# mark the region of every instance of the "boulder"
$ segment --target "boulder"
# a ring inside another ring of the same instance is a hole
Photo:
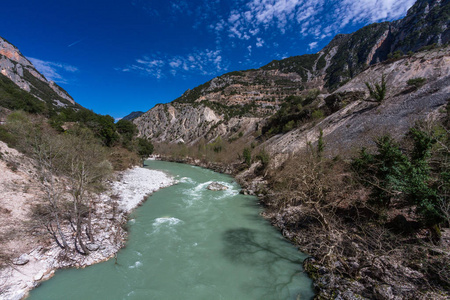
[[[24,265],[28,263],[30,259],[28,254],[22,254],[21,256],[15,259],[12,260],[13,264],[18,265]]]
[[[226,190],[229,188],[226,186],[216,182],[212,182],[212,183],[208,185],[207,189],[214,191],[217,191]]]
[[[100,246],[98,244],[94,243],[88,243],[90,244],[86,244],[86,248],[90,251],[94,251],[98,250]]]

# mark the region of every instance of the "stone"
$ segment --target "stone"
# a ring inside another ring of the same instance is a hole
[[[86,248],[90,251],[96,251],[98,250],[100,246],[98,244],[94,243],[88,243],[90,244],[86,244]]]
[[[212,182],[212,183],[208,185],[207,189],[214,191],[217,191],[226,190],[229,188],[226,186],[216,182]]]
[[[389,300],[393,299],[397,299],[398,298],[394,296],[392,289],[392,287],[386,284],[382,284],[384,285],[375,286],[374,290],[375,298],[380,300],[384,300],[389,299]]]
[[[39,271],[39,273],[38,273],[33,277],[34,281],[38,281],[41,280],[44,275],[44,271]]]
[[[29,255],[27,254],[22,254],[21,256],[15,259],[12,260],[13,264],[18,265],[24,265],[28,263],[30,259]]]

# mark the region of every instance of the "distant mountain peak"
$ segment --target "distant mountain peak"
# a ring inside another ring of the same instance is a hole
[[[134,111],[132,112],[121,119],[131,121],[136,118],[142,115],[143,114],[145,113],[141,111]]]

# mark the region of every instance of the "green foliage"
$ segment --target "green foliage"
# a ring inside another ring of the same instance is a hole
[[[323,154],[325,148],[325,144],[323,138],[323,130],[320,128],[319,136],[317,144],[317,154],[318,158],[321,158]]]
[[[338,35],[330,44],[330,46],[338,46],[338,50],[332,59],[331,64],[327,69],[325,78],[326,86],[330,90],[334,90],[341,86],[347,81],[360,73],[364,69],[371,50],[379,39],[389,28],[389,22],[385,22],[381,23],[375,23],[362,28],[350,35]]]
[[[358,158],[354,159],[352,165],[357,174],[362,178],[363,182],[371,188],[371,199],[372,203],[387,208],[391,205],[393,200],[402,201],[411,206],[416,206],[417,213],[421,215],[425,224],[429,226],[441,223],[444,219],[440,206],[442,194],[439,193],[438,185],[433,183],[437,179],[432,177],[429,159],[431,155],[432,148],[436,140],[428,134],[420,130],[414,128],[410,130],[409,137],[413,144],[412,150],[404,153],[396,142],[390,136],[382,136],[375,141],[377,148],[377,152],[373,154],[368,153],[366,149],[362,149]]]
[[[416,88],[416,89],[419,88],[425,84],[426,80],[426,78],[420,77],[415,77],[417,78],[412,78],[407,81],[407,84]]]
[[[0,106],[13,110],[22,110],[30,113],[37,114],[45,113],[47,110],[46,104],[38,99],[27,92],[21,89],[8,78],[2,74],[0,74]]]
[[[320,70],[326,67],[326,64],[325,55],[321,55],[321,56],[318,61],[317,64],[316,68],[318,69],[316,70]]]
[[[308,71],[312,71],[314,67],[316,61],[319,56],[318,54],[306,54],[304,55],[291,57],[281,60],[275,60],[261,68],[263,70],[278,70],[284,73],[288,73],[293,72],[299,74],[304,82],[308,79],[307,75]]]
[[[122,145],[126,148],[130,149],[132,140],[133,140],[138,131],[136,125],[132,122],[127,120],[121,119],[115,125],[117,132],[121,135]]]
[[[313,118],[321,118],[325,115],[322,111],[314,108],[314,103],[320,91],[316,89],[310,89],[305,97],[291,95],[285,98],[279,110],[269,119],[267,123],[262,129],[262,134],[272,135],[280,133],[284,133],[296,128],[304,122]]]
[[[387,91],[386,81],[386,77],[383,73],[380,83],[374,83],[373,85],[368,82],[365,82],[366,87],[369,89],[370,97],[376,102],[380,103],[385,99]]]
[[[388,59],[397,60],[403,57],[404,55],[404,54],[401,50],[397,50],[392,53],[389,53],[387,57]]]
[[[270,157],[269,153],[264,150],[266,149],[262,149],[256,156],[256,159],[262,162],[263,168],[266,168],[268,165],[270,161]]]
[[[173,101],[175,102],[188,103],[192,103],[203,95],[204,90],[205,90],[210,87],[211,81],[210,81],[198,86],[191,90],[187,90],[183,95],[178,98]]]
[[[311,115],[312,119],[320,119],[324,117],[324,114],[322,110],[318,109],[316,110],[314,110]]]
[[[31,92],[38,97],[43,100],[47,103],[48,107],[55,107],[54,100],[57,100],[71,107],[74,106],[69,101],[61,97],[46,83],[38,79],[33,75],[25,68],[23,70],[24,79],[31,83]],[[61,89],[64,93],[68,95],[63,89]]]
[[[51,117],[49,121],[53,128],[58,128],[66,122],[75,122],[82,126],[86,127],[93,131],[96,136],[102,140],[103,144],[109,147],[113,146],[119,139],[119,136],[116,131],[115,119],[108,115],[103,115],[97,114],[90,110],[83,108],[76,110],[69,108],[62,108],[59,113]]]
[[[144,138],[137,138],[137,151],[139,155],[142,159],[148,158],[153,152],[154,151],[154,147],[153,145],[148,139]]]
[[[246,147],[245,147],[243,151],[243,155],[244,161],[247,166],[250,166],[251,164],[251,149],[250,149]]]
[[[224,146],[224,144],[220,136],[218,136],[213,142],[208,145],[215,153],[219,153],[223,150]]]

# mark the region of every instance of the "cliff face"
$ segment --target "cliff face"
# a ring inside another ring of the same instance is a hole
[[[45,101],[53,105],[58,106],[72,105],[76,103],[67,92],[52,81],[48,81],[43,75],[38,72],[30,61],[24,57],[18,49],[6,40],[0,37],[0,76],[5,76],[21,89],[32,94],[35,97],[40,100]]]
[[[185,143],[192,144],[204,138],[208,143],[218,136],[228,136],[238,132],[248,133],[255,130],[261,118],[239,117],[234,117],[226,120],[224,115],[219,114],[210,108],[204,105],[194,105],[175,102],[171,104],[161,104],[156,106],[151,110],[133,121],[138,127],[140,136],[145,136],[156,142]]]
[[[450,42],[450,30],[449,26],[450,10],[450,1],[446,0],[419,0],[409,10],[406,17],[401,20],[393,22],[391,27],[392,35],[392,41],[390,46],[391,52],[399,50],[405,53],[409,51],[416,51],[423,47],[434,44],[441,45]]]
[[[259,69],[233,72],[220,76],[185,93],[169,105],[154,108],[135,120],[141,135],[160,141],[174,142],[181,141],[192,144],[203,136],[209,141],[221,134],[229,137],[234,133],[237,120],[245,119],[244,131],[260,127],[269,116],[274,114],[289,97],[305,96],[314,89],[326,95],[334,92],[373,65],[385,61],[398,50],[397,58],[410,51],[417,51],[431,45],[443,45],[449,42],[450,1],[430,0],[418,0],[404,19],[392,22],[377,23],[366,26],[353,33],[337,35],[327,46],[317,53],[292,57],[281,60],[275,60]],[[163,118],[162,107],[172,107],[178,112],[183,107],[183,118]],[[209,113],[215,115],[214,120],[206,121],[201,116],[206,106],[210,109]],[[422,65],[414,60],[416,68],[421,69]],[[213,124],[219,124],[222,130],[216,130],[217,126]],[[174,128],[168,131],[163,128]],[[187,128],[185,120],[189,120]],[[396,79],[402,76],[398,73]],[[364,84],[359,89],[364,89]]]

